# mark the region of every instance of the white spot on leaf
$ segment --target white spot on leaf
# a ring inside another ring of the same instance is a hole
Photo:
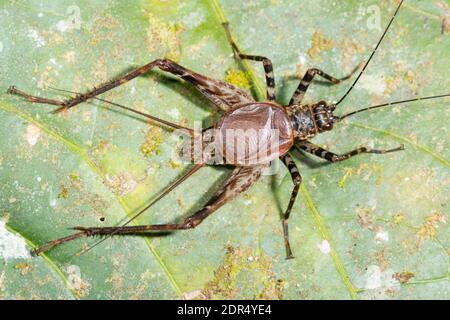
[[[369,266],[366,274],[367,276],[366,284],[365,289],[373,289],[383,287],[389,287],[387,288],[398,286],[398,281],[393,278],[394,272],[390,269],[384,270],[386,271],[381,271],[380,267],[376,265]]]
[[[10,232],[6,229],[6,222],[0,220],[0,257],[5,260],[18,259],[26,259],[31,257],[29,252],[26,247],[26,243],[23,238],[14,234]]]
[[[35,42],[37,47],[42,47],[46,45],[45,40],[39,34],[36,30],[32,29],[31,28],[28,32],[28,37],[34,40]]]
[[[56,28],[59,32],[63,33],[70,29],[70,27],[66,21],[65,20],[61,20],[56,24]]]
[[[299,62],[301,65],[305,65],[305,64],[307,60],[305,56],[301,54],[299,56]]]
[[[107,174],[105,176],[105,183],[116,192],[122,195],[128,194],[134,191],[138,185],[138,183],[129,172],[125,172],[117,176],[111,176]]]
[[[385,299],[390,297],[399,289],[400,285],[398,281],[393,277],[394,273],[391,269],[389,269],[382,271],[380,267],[376,265],[370,265],[367,270],[364,276],[364,289],[366,290],[363,295],[364,298],[369,299]]]
[[[25,136],[26,141],[27,141],[30,146],[34,146],[37,142],[41,134],[41,132],[40,128],[32,124],[31,124],[27,126]]]
[[[389,240],[389,233],[386,231],[381,231],[383,230],[379,231],[375,234],[375,240],[378,242],[388,242]]]
[[[189,14],[183,17],[182,22],[184,25],[190,29],[191,29],[195,28],[201,24],[205,21],[205,16],[203,12],[199,11],[197,12],[192,12]]]
[[[374,75],[366,75],[360,79],[359,82],[359,87],[368,91],[369,93],[378,95],[382,95],[386,89],[386,85],[384,80],[383,77]]]
[[[365,289],[376,289],[381,287],[381,271],[379,267],[375,265],[371,265],[367,270],[366,275],[367,276],[366,280]]]
[[[196,290],[194,291],[183,293],[183,299],[186,300],[201,300],[205,299],[205,297],[201,290]]]
[[[89,290],[91,286],[88,282],[82,279],[81,275],[81,271],[78,265],[71,265],[66,268],[67,278],[70,288],[75,291],[78,296],[81,297],[85,296],[89,294]]]
[[[177,120],[179,120],[180,116],[180,112],[176,109],[174,108],[166,112],[169,115],[173,118]]]
[[[318,245],[318,246],[320,250],[323,254],[329,254],[331,250],[331,248],[329,242],[327,240],[323,240],[321,244]]]

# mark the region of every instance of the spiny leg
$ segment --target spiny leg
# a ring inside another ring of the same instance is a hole
[[[238,47],[232,38],[228,22],[222,24],[225,29],[227,37],[233,49],[234,54],[237,59],[244,59],[262,62],[264,67],[266,80],[267,89],[267,99],[270,101],[276,101],[275,88],[275,82],[273,70],[273,66],[271,60],[265,57],[261,56],[253,55],[249,55],[241,53]]]
[[[248,189],[252,184],[258,180],[265,166],[259,165],[261,166],[249,167],[237,167],[232,173],[225,183],[211,198],[205,205],[204,207],[184,220],[183,222],[175,224],[162,224],[137,226],[115,227],[107,227],[91,228],[77,227],[74,229],[85,232],[87,236],[103,235],[107,235],[114,232],[116,234],[127,234],[144,233],[150,231],[170,231],[190,229],[194,228],[199,225],[202,221],[226,203],[242,192]]]
[[[351,78],[354,73],[362,66],[362,62],[349,74],[342,78],[338,79],[318,69],[314,68],[308,69],[294,93],[288,105],[296,105],[300,104],[307,90],[313,79],[316,75],[320,76],[329,81],[334,85]]]
[[[127,225],[145,212],[160,200],[167,195],[178,186],[185,181],[192,175],[205,165],[201,163],[196,165],[192,168],[189,171],[169,185],[166,189],[153,200],[143,208],[126,221],[122,226],[122,227]],[[54,247],[66,242],[79,238],[86,236],[86,233],[82,231],[72,235],[51,241],[46,244],[35,249],[31,252],[35,255],[38,255],[43,252],[47,251]],[[83,250],[82,252],[85,252],[107,239],[103,237],[103,239],[96,243]],[[115,233],[113,233],[108,236],[110,236]],[[116,227],[117,229],[121,227]]]
[[[404,150],[404,146],[403,144],[396,148],[390,149],[373,149],[366,147],[360,147],[344,154],[340,155],[334,153],[324,149],[308,141],[302,141],[295,145],[301,149],[307,152],[315,155],[321,158],[333,163],[342,161],[350,158],[359,154],[366,153],[378,154],[382,154]]]
[[[292,252],[289,240],[288,227],[288,221],[289,217],[297,196],[302,180],[302,178],[297,167],[295,163],[292,159],[290,155],[286,154],[280,158],[285,165],[288,169],[290,173],[294,186],[293,190],[292,190],[289,203],[287,208],[284,213],[282,220],[283,226],[284,239],[285,243],[287,258],[288,259],[294,258]]]
[[[54,105],[59,106],[64,106],[64,101],[62,100],[58,100],[43,98],[31,95],[20,90],[15,86],[10,86],[7,91],[7,93],[16,95],[20,96],[24,98],[28,101],[32,103],[38,103]]]
[[[213,196],[204,207],[180,223],[131,226],[105,227],[75,227],[79,232],[67,237],[54,240],[43,246],[35,250],[36,254],[44,252],[56,246],[68,241],[85,236],[107,236],[133,234],[142,234],[156,232],[168,232],[178,230],[183,230],[195,228],[205,219],[223,205],[242,192],[248,189],[253,183],[257,181],[266,166],[263,165],[252,167],[239,167],[235,168],[229,178],[224,184]],[[139,214],[148,208],[147,205]]]
[[[47,101],[50,99],[41,98],[29,95],[19,90],[14,86],[10,87],[8,91],[10,93],[25,97],[29,102],[37,103],[52,104],[60,105],[62,107],[58,109],[57,108],[56,112],[76,106],[76,105],[112,89],[125,83],[149,71],[159,64],[163,60],[155,60],[141,67],[134,70],[123,76],[113,80],[107,83],[84,94],[76,95],[76,96],[66,100],[56,101],[56,104],[54,100]]]
[[[199,74],[187,69],[168,59],[157,59],[124,75],[86,93],[77,95],[75,97],[65,100],[57,100],[42,98],[30,95],[18,89],[14,86],[10,87],[7,92],[21,96],[34,103],[40,103],[56,105],[61,107],[55,111],[61,111],[75,106],[80,103],[84,102],[125,83],[135,78],[148,72],[156,67],[164,71],[171,73],[180,77],[193,85],[204,95],[222,110],[225,111],[234,105],[240,103],[246,103],[254,101],[248,93],[229,84],[223,81],[212,79]]]

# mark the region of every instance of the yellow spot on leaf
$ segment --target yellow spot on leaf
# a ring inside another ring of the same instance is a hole
[[[183,167],[182,166],[181,164],[176,162],[172,159],[169,160],[169,166],[170,164],[171,168],[176,169]]]
[[[145,139],[145,142],[141,145],[140,149],[143,154],[147,157],[149,157],[154,154],[160,155],[160,151],[159,146],[160,146],[162,142],[161,135],[162,130],[158,127],[151,127],[147,132]]]
[[[399,224],[405,220],[405,215],[402,213],[398,213],[393,216],[393,223],[395,224]]]
[[[219,299],[238,299],[243,297],[243,291],[250,290],[255,292],[254,299],[282,299],[283,289],[283,283],[279,280],[277,280],[273,271],[270,259],[248,248],[228,246],[222,265],[214,272],[214,279],[208,283],[203,291],[203,295],[208,299],[214,298]],[[249,279],[245,285],[239,279]],[[246,288],[242,286],[250,285],[253,288]]]
[[[147,30],[147,37],[146,42],[148,50],[159,57],[165,57],[173,60],[177,62],[181,57],[181,50],[180,35],[183,30],[182,24],[168,24],[149,12],[145,12],[148,17],[149,26]]]
[[[318,31],[315,31],[312,36],[311,41],[311,46],[309,50],[307,52],[308,56],[315,60],[319,60],[321,52],[329,50],[333,48],[334,44],[333,40],[328,39],[324,36],[322,32]]]
[[[67,199],[69,196],[69,189],[63,185],[61,185],[61,190],[58,195],[58,199],[59,198]]]
[[[15,265],[15,269],[20,270],[21,275],[23,276],[27,274],[30,270],[31,269],[31,265],[27,263],[19,263]]]
[[[249,89],[250,85],[248,76],[245,72],[237,70],[232,68],[227,70],[226,73],[225,77],[225,81],[236,86],[237,87],[244,89]]]
[[[73,172],[70,173],[70,178],[73,182],[78,181],[79,181],[80,178],[78,174],[79,173]]]
[[[398,272],[393,275],[393,278],[400,282],[401,284],[405,284],[406,283],[413,277],[414,277],[414,273],[413,273],[409,271],[405,271],[400,273]]]
[[[426,218],[424,224],[422,225],[417,233],[417,235],[419,239],[419,244],[423,243],[425,240],[429,239],[434,240],[436,236],[437,230],[438,227],[439,229],[439,224],[446,224],[448,220],[448,217],[442,214],[438,213],[434,213]]]
[[[353,174],[353,170],[350,168],[345,168],[345,173],[341,180],[338,182],[338,186],[341,188],[345,188],[345,185],[348,178]]]

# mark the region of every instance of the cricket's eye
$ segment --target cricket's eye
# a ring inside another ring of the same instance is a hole
[[[323,108],[327,106],[326,102],[324,101],[320,101],[318,104],[319,107],[323,107]]]

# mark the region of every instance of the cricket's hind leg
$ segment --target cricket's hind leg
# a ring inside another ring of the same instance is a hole
[[[266,166],[263,165],[252,167],[239,167],[235,168],[231,175],[221,188],[220,188],[202,208],[192,215],[188,217],[181,223],[169,224],[161,224],[136,226],[87,228],[83,227],[76,227],[73,229],[85,232],[86,236],[108,235],[114,233],[114,235],[121,234],[143,234],[154,231],[171,231],[191,229],[196,227],[219,208],[232,199],[249,188],[252,184],[258,180]]]
[[[227,110],[236,104],[254,102],[254,101],[248,93],[232,85],[220,80],[212,79],[192,71],[168,59],[157,59],[147,64],[132,71],[121,77],[112,80],[105,84],[86,93],[77,95],[66,100],[54,100],[33,96],[22,91],[13,86],[9,88],[8,93],[15,94],[21,96],[34,103],[42,103],[60,106],[55,112],[57,112],[68,109],[108,91],[152,70],[153,68],[157,67],[162,70],[178,76],[191,84],[223,111]]]
[[[39,254],[49,250],[61,244],[81,237],[98,236],[106,236],[138,234],[146,235],[146,233],[163,232],[191,229],[197,226],[210,215],[227,202],[246,190],[260,177],[262,172],[266,167],[265,165],[250,167],[236,167],[228,179],[224,184],[201,209],[180,223],[150,225],[132,226],[104,227],[74,227],[78,232],[70,236],[54,240],[34,250],[34,254]],[[149,205],[137,214],[132,218],[136,217],[149,208]],[[167,195],[166,191],[163,195]]]
[[[177,129],[183,130],[187,133],[193,136],[195,130],[161,119],[146,113],[123,105],[104,99],[96,97],[91,98],[95,99],[109,104],[117,107],[134,113],[145,117],[161,124]],[[64,109],[64,101],[60,101],[33,96],[23,92],[12,86],[7,92],[25,97],[28,101],[36,103],[42,103],[62,106]],[[71,93],[78,94],[78,93],[60,89],[52,88],[58,91],[66,92]],[[57,109],[56,112],[60,110],[61,109]]]
[[[49,105],[64,106],[65,101],[61,100],[57,100],[44,98],[31,95],[20,90],[15,86],[12,86],[8,88],[7,93],[12,94],[23,97],[24,98],[28,101],[32,103],[51,104]]]

